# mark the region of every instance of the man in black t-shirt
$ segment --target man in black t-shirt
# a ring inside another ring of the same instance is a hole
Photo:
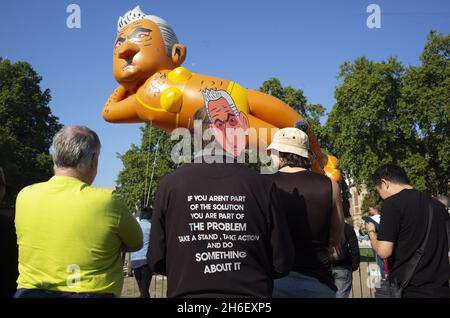
[[[373,178],[380,196],[383,200],[381,222],[378,234],[372,224],[367,224],[368,234],[373,248],[380,257],[388,259],[389,279],[394,280],[401,284],[407,277],[406,273],[412,257],[422,244],[426,235],[429,215],[428,210],[428,205],[431,200],[433,211],[433,216],[430,234],[422,256],[408,285],[404,287],[403,297],[449,297],[449,285],[450,269],[447,257],[448,245],[445,225],[449,217],[443,205],[436,200],[412,187],[406,174],[400,167],[390,164],[377,169]]]
[[[248,123],[244,114],[229,106],[229,98],[223,98],[225,91],[220,93],[208,91],[204,104],[211,106],[209,110],[202,108],[196,113],[195,118],[200,120],[203,128],[199,138],[203,138],[203,132],[208,128],[215,128],[214,137],[218,144],[227,151],[223,155],[199,153],[193,162],[203,161],[205,162],[187,164],[164,177],[159,183],[154,203],[154,212],[152,220],[151,247],[148,252],[149,263],[153,266],[155,272],[167,275],[167,297],[271,297],[274,279],[287,274],[292,267],[293,259],[293,249],[284,214],[279,208],[278,191],[272,181],[236,162],[234,156],[239,154],[242,146],[228,148],[232,141],[226,129],[245,128]]]

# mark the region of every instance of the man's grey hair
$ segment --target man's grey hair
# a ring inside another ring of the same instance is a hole
[[[165,46],[166,53],[169,57],[172,56],[172,49],[175,44],[179,42],[173,30],[167,21],[157,16],[151,15],[146,15],[140,8],[140,6],[136,6],[135,8],[126,12],[123,16],[119,17],[117,24],[117,31],[119,32],[125,27],[131,23],[138,20],[146,19],[154,22],[159,28],[162,34],[163,39]]]
[[[239,111],[236,106],[232,98],[229,94],[229,93],[223,90],[212,90],[206,89],[202,91],[202,92],[207,113],[209,119],[212,124],[213,122],[211,115],[209,111],[208,104],[211,101],[215,101],[223,97],[229,103],[231,108],[237,117],[238,119],[239,117]]]
[[[95,154],[99,155],[101,144],[98,135],[92,130],[84,126],[73,126],[69,127],[64,127],[54,136],[52,144],[52,154],[54,166],[56,168],[73,168],[84,172],[91,162],[92,158]]]

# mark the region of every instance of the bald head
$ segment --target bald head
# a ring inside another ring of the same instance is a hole
[[[52,143],[53,153],[52,155],[55,169],[58,168],[70,168],[75,169],[81,172],[85,171],[91,163],[93,157],[98,157],[100,150],[101,144],[98,136],[95,132],[88,128],[83,126],[73,126],[71,127],[66,127],[60,130],[55,136]]]

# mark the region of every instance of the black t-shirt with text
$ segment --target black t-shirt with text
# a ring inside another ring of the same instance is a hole
[[[430,235],[423,255],[405,292],[428,294],[432,293],[434,289],[447,286],[450,274],[449,263],[447,255],[448,247],[446,228],[446,222],[450,216],[438,201],[415,189],[405,189],[383,201],[380,229],[378,235],[378,240],[394,242],[393,254],[388,258],[388,265],[390,276],[400,282],[404,281],[405,271],[410,260],[425,238],[428,221],[428,203],[432,199],[433,211],[433,218]]]
[[[272,181],[237,163],[226,164],[214,163],[193,163],[184,166],[165,176],[159,183],[155,199],[149,253],[149,260],[156,272],[167,275],[168,284],[167,297],[270,297],[273,289],[273,278],[288,274],[293,262],[293,249],[283,211],[279,210],[278,191]]]

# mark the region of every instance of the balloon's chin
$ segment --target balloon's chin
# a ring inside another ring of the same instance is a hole
[[[142,76],[141,72],[137,70],[133,70],[129,69],[129,70],[122,71],[119,75],[120,76],[115,76],[116,81],[130,92],[135,93],[140,86],[145,82],[146,78]]]
[[[123,69],[115,78],[119,83],[130,83],[135,82],[139,80],[139,73],[138,69],[134,66],[130,65]]]

